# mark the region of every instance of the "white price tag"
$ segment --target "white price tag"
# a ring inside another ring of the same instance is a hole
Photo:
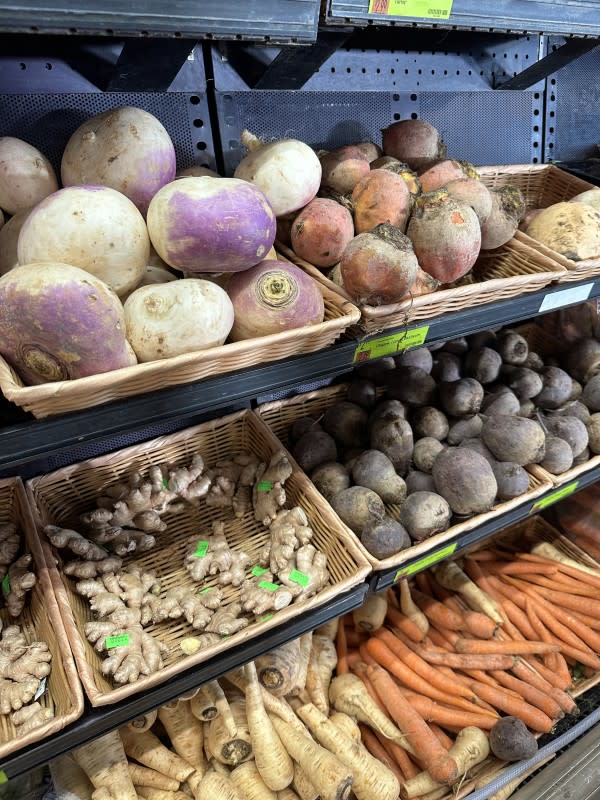
[[[593,282],[569,288],[548,294],[544,298],[539,309],[539,313],[547,312],[572,304],[583,302],[588,299],[595,282]]]
[[[34,696],[33,700],[36,701],[43,695],[46,689],[46,684],[47,680],[45,676],[41,681],[39,685],[38,689]]]

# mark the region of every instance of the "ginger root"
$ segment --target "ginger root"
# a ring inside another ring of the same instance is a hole
[[[245,552],[232,550],[227,543],[224,531],[224,523],[216,520],[212,525],[213,533],[205,539],[190,539],[190,544],[184,558],[184,565],[191,577],[195,581],[202,581],[207,576],[218,575],[218,584],[240,586],[244,579],[246,567],[250,564],[250,558]]]
[[[0,641],[0,714],[7,714],[13,711],[17,711],[32,700],[39,688],[41,680],[50,673],[51,654],[45,642],[34,642],[28,645],[24,636],[19,626],[15,625],[3,629]]]
[[[297,550],[287,568],[279,572],[278,576],[280,581],[288,588],[294,597],[294,601],[303,600],[311,597],[323,588],[327,583],[329,576],[327,568],[327,556],[318,550],[311,544],[307,544]]]
[[[116,683],[133,683],[138,680],[141,675],[149,675],[159,670],[163,667],[162,655],[167,653],[167,648],[150,634],[143,630],[141,625],[132,625],[125,629],[120,628],[108,621],[95,621],[86,623],[85,628],[86,636],[91,643],[95,644],[95,649],[99,652],[107,651],[109,655],[103,662],[101,667],[102,673],[106,676],[112,676]],[[123,643],[113,647],[107,645],[112,644],[109,637],[123,637]]]
[[[259,615],[272,610],[279,610],[289,605],[293,599],[292,593],[286,588],[273,583],[273,575],[269,571],[259,576],[246,579],[241,588],[241,598],[242,610]]]
[[[0,526],[0,579],[5,576],[9,566],[15,559],[19,549],[20,543],[20,537],[15,524],[11,523]]]
[[[260,464],[259,460],[254,454],[244,451],[232,459],[220,461],[208,472],[212,479],[212,485],[206,500],[208,506],[226,508],[232,507],[235,516],[239,518],[244,516],[251,507],[251,488],[255,481]]]
[[[28,705],[13,713],[11,717],[11,721],[15,727],[17,736],[22,736],[28,733],[32,730],[44,724],[55,716],[51,708],[45,708],[37,701]]]
[[[152,622],[158,623],[168,619],[177,619],[183,617],[194,629],[203,630],[213,617],[213,613],[222,603],[222,592],[217,588],[211,588],[207,591],[198,593],[186,587],[176,587],[167,591],[165,597],[157,599],[152,609]]]
[[[74,530],[64,528],[54,525],[45,525],[44,532],[53,546],[59,549],[67,549],[76,555],[86,560],[99,561],[106,559],[109,554],[107,550],[91,541],[78,532]]]
[[[197,637],[187,637],[181,640],[179,647],[185,655],[192,655],[200,650],[210,646],[222,640],[221,637],[218,633],[204,633]]]
[[[313,531],[309,525],[307,515],[301,507],[297,506],[289,510],[285,509],[278,511],[274,519],[269,526],[270,538],[260,551],[259,558],[259,563],[264,566],[269,566],[271,572],[277,574],[288,567],[294,556],[294,552],[300,547],[308,544],[313,536]]]
[[[20,615],[24,608],[26,595],[35,585],[37,580],[35,575],[30,569],[32,562],[32,556],[29,554],[24,554],[10,565],[8,572],[8,576],[2,581],[2,589],[8,611],[11,616],[16,617]]]
[[[261,464],[256,473],[256,480],[253,487],[252,496],[255,520],[268,527],[276,517],[278,511],[285,503],[286,498],[284,483],[292,473],[292,467],[286,455],[282,450],[273,455],[268,465]]]
[[[153,621],[153,610],[156,599],[160,592],[160,584],[153,572],[145,572],[138,567],[132,565],[117,573],[108,573],[96,578],[80,580],[76,585],[76,591],[89,600],[91,609],[102,619],[108,619],[119,626],[126,626],[139,623],[147,624]]]
[[[242,608],[240,603],[234,602],[227,606],[223,606],[216,611],[205,630],[210,633],[216,633],[222,636],[230,635],[239,631],[248,625],[248,620],[240,616]]]
[[[117,556],[110,556],[99,561],[86,561],[74,560],[66,563],[63,567],[64,574],[76,578],[94,578],[107,573],[118,572],[122,567],[123,562],[121,558]]]

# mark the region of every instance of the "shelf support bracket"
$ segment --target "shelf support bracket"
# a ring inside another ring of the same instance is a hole
[[[167,91],[196,44],[195,40],[175,39],[145,39],[129,39],[125,43],[114,68],[114,72],[105,89],[110,92],[162,92]]]
[[[564,67],[581,56],[591,51],[600,44],[600,40],[595,38],[570,38],[565,44],[550,53],[520,73],[494,88],[502,90],[522,90],[527,89]]]

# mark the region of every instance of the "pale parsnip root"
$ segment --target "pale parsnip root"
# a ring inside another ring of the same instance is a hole
[[[255,762],[248,761],[235,768],[231,773],[230,777],[243,794],[246,800],[277,800],[277,795],[264,782],[257,768]]]
[[[352,790],[358,800],[397,800],[400,788],[398,780],[392,771],[386,767],[369,753],[362,744],[349,736],[324,715],[313,704],[307,704],[298,710],[299,716],[322,746],[326,748],[351,770],[353,777]]]
[[[260,683],[274,695],[278,697],[282,697],[289,694],[295,686],[299,673],[301,661],[300,640],[295,639],[255,659],[255,665]]]
[[[121,800],[136,800],[136,793],[128,771],[128,763],[118,731],[113,731],[72,752],[78,765],[84,770],[95,789],[105,789],[116,796]]]
[[[460,594],[471,608],[487,615],[499,626],[503,625],[504,619],[495,600],[479,588],[455,562],[446,561],[441,564],[432,567],[436,579],[444,588],[454,591]]]
[[[297,794],[289,787],[288,787],[282,791],[277,793],[277,800],[300,800]]]
[[[323,686],[321,672],[319,666],[319,656],[321,645],[321,641],[324,637],[313,635],[312,640],[312,644],[306,676],[306,690],[310,699],[326,716],[329,712],[328,692]]]
[[[202,780],[195,794],[195,800],[247,800],[230,778],[224,775],[211,771],[206,774]]]
[[[231,736],[221,715],[210,721],[208,736],[208,744],[212,756],[222,763],[231,766],[235,766],[253,757],[253,748],[248,726],[246,715],[245,703],[241,701],[235,701],[230,704],[231,713],[235,724],[235,734]]]
[[[143,786],[135,786],[139,798],[143,798],[143,800],[189,800],[189,796],[181,791],[172,791]]]
[[[306,772],[299,764],[295,763],[294,768],[294,773],[293,788],[301,800],[317,800],[319,796],[318,792],[311,782]]]
[[[360,729],[356,722],[348,715],[343,712],[335,711],[329,716],[330,721],[333,723],[350,738],[361,743],[361,734]]]
[[[340,623],[340,617],[328,621],[319,627],[315,630],[315,634],[322,635],[333,641],[336,639],[337,633],[338,628]]]
[[[140,786],[149,787],[171,791],[178,791],[180,783],[176,780],[154,770],[136,763],[130,762],[128,765],[129,774],[135,786]]]
[[[194,767],[175,753],[166,748],[154,734],[149,731],[134,734],[128,727],[120,728],[120,734],[126,754],[131,758],[148,767],[181,782],[185,781],[194,771]]]
[[[159,708],[158,717],[166,731],[175,752],[193,766],[196,772],[203,775],[206,769],[206,764],[203,753],[203,733],[201,724],[191,712],[190,703],[184,700],[179,700]]]
[[[536,544],[531,548],[531,552],[546,559],[566,565],[587,573],[596,577],[600,577],[600,570],[590,567],[571,558],[564,553],[549,542],[544,541]]]
[[[349,797],[352,786],[352,772],[337,758],[327,750],[316,743],[311,739],[300,734],[289,725],[278,718],[272,717],[273,723],[286,749],[290,755],[308,774],[322,800],[345,800]]]
[[[68,753],[52,760],[49,765],[51,775],[55,791],[62,800],[81,800],[81,798],[86,798],[91,797],[93,791],[93,787],[86,773],[75,760],[72,753]]]
[[[273,725],[265,709],[254,663],[250,662],[245,669],[247,678],[246,689],[246,711],[250,735],[252,739],[254,756],[256,767],[262,779],[268,788],[273,791],[279,791],[287,787],[292,781],[294,773],[292,761]]]
[[[310,631],[299,637],[299,644],[300,658],[297,673],[293,685],[288,694],[297,695],[304,691],[306,686],[307,673],[311,654],[313,633]]]
[[[407,578],[399,582],[400,588],[400,606],[402,613],[406,616],[421,630],[424,635],[427,635],[429,628],[429,622],[427,616],[418,607],[412,599]]]
[[[153,710],[148,712],[141,716],[136,718],[126,726],[135,732],[143,732],[151,729],[155,722],[158,714],[157,710]]]
[[[383,626],[387,612],[388,604],[386,592],[370,594],[361,607],[354,610],[352,616],[355,627],[359,630],[363,630],[369,632],[375,631]]]

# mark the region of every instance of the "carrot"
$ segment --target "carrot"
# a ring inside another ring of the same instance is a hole
[[[406,750],[399,746],[394,742],[385,738],[381,734],[376,732],[375,734],[382,745],[393,761],[405,776],[407,780],[419,773],[420,769],[413,761]]]
[[[409,693],[406,699],[425,721],[436,723],[443,726],[447,724],[462,727],[475,726],[489,731],[497,721],[498,717],[486,714],[471,713],[441,705],[421,694]]]
[[[571,696],[564,691],[549,683],[536,668],[524,661],[520,660],[513,666],[512,671],[515,676],[537,688],[541,691],[546,693],[556,701],[561,709],[566,713],[578,715],[579,711],[575,702]]]
[[[461,638],[461,634],[454,630],[448,629],[433,623],[429,631],[435,630],[439,632],[444,638],[450,646],[452,650],[454,650],[456,641]]]
[[[433,593],[431,585],[431,577],[429,572],[425,572],[421,571],[415,575],[415,582],[418,589],[422,592],[431,596]]]
[[[562,718],[564,714],[559,704],[551,696],[532,685],[504,671],[491,671],[493,676],[503,687],[511,689],[516,692],[525,700],[545,713],[552,719],[556,720]]]
[[[445,691],[440,690],[433,686],[428,680],[423,678],[411,669],[380,639],[372,638],[366,646],[377,663],[402,682],[404,686],[420,694],[424,694],[432,699],[455,706],[464,710],[477,712],[481,710],[473,703],[454,693],[454,684],[449,682],[449,688]],[[473,697],[472,693],[468,696]]]
[[[429,638],[431,641],[431,643],[441,650],[450,651],[452,650],[450,643],[443,633],[437,629],[433,627],[429,629]]]
[[[337,674],[339,675],[346,674],[349,670],[347,660],[347,646],[346,633],[344,624],[339,624],[337,631],[336,640],[337,662]]]
[[[363,643],[362,643],[359,649],[360,654],[363,662],[368,665],[374,665],[377,663],[371,654],[368,649],[368,641]]]
[[[429,682],[434,687],[445,693],[451,693],[472,700],[473,695],[461,685],[451,681],[409,648],[389,630],[381,629],[375,636],[385,643],[388,648],[414,672]]]
[[[420,653],[421,658],[431,664],[450,667],[452,669],[489,670],[504,670],[509,669],[515,664],[516,658],[510,655],[498,654],[461,654],[438,652],[422,649]]]
[[[423,719],[406,700],[388,673],[382,667],[369,667],[367,674],[381,699],[386,705],[392,717],[400,728],[406,735],[415,752],[419,753],[427,769],[435,780],[441,783],[451,784],[455,782],[458,776],[458,769],[455,761],[449,757],[445,749]]]
[[[422,641],[425,635],[423,631],[413,621],[404,614],[396,609],[392,608],[388,606],[387,618],[394,626],[400,630],[413,641],[418,643]]]
[[[510,599],[504,598],[501,602],[502,607],[506,615],[507,619],[524,638],[530,640],[535,640],[536,634],[532,627],[526,614]]]
[[[586,582],[600,589],[600,577],[590,574],[583,569],[579,569],[564,563],[558,562],[554,562],[559,564],[560,571],[575,578]],[[543,558],[532,553],[527,554],[522,554],[520,557],[524,560],[528,560],[533,562],[539,559],[548,564],[549,559]]]
[[[448,608],[443,604],[429,596],[417,591],[413,591],[413,598],[418,607],[423,611],[431,623],[440,625],[445,628],[452,630],[460,630],[464,627],[464,623],[460,615]]]
[[[430,723],[429,726],[432,731],[438,739],[447,750],[453,746],[454,742],[445,732],[440,726],[435,723]]]
[[[493,573],[502,574],[517,574],[554,575],[559,571],[558,565],[553,564],[549,562],[545,564],[534,564],[530,562],[517,561],[506,562],[486,562],[485,569]]]
[[[370,754],[392,771],[400,783],[407,779],[400,767],[388,752],[379,738],[365,725],[361,723],[359,726],[361,733],[361,739],[363,744]]]
[[[537,615],[541,621],[552,634],[563,642],[576,648],[592,651],[585,642],[554,616],[553,612],[549,611],[544,604],[533,598],[529,599],[534,605]]]
[[[541,639],[548,642],[552,642],[552,637],[550,633],[538,617],[535,607],[530,598],[526,598],[525,603],[525,608],[527,615],[531,622],[532,626]],[[544,664],[550,669],[560,676],[561,680],[566,681],[568,675],[570,679],[570,673],[563,657],[562,654],[553,654],[544,658]]]
[[[483,591],[492,596],[493,596],[489,583],[487,574],[483,570],[481,565],[470,556],[464,560],[464,570],[470,579]]]
[[[456,650],[460,653],[487,654],[485,653],[515,655],[559,652],[559,645],[541,641],[520,641],[498,640],[490,641],[486,640],[464,639],[458,639],[456,646]]]
[[[477,638],[488,639],[492,637],[496,631],[498,627],[496,622],[486,615],[476,611],[468,610],[463,612],[463,617],[468,631]]]
[[[521,576],[527,583],[544,588],[566,592],[575,595],[589,597],[593,599],[600,599],[600,591],[589,585],[582,582],[578,582],[558,572],[557,575],[552,577],[551,579],[544,576],[528,575]]]
[[[363,642],[368,638],[368,634],[350,628],[346,628],[345,631],[346,644],[348,649],[352,648],[356,648]]]
[[[546,714],[515,695],[506,691],[502,688],[498,689],[476,681],[470,681],[473,690],[481,697],[496,708],[521,719],[530,729],[540,732],[550,732],[554,724],[552,719]]]
[[[392,607],[396,609],[400,609],[400,604],[396,593],[393,588],[388,588],[386,595],[388,602],[388,607]]]
[[[481,562],[490,561],[494,561],[498,559],[497,552],[487,549],[482,549],[468,554],[465,558],[471,561]]]
[[[348,651],[347,660],[348,667],[352,671],[354,665],[359,662],[363,660],[361,653],[358,649],[352,649]]]
[[[549,668],[537,658],[533,656],[528,656],[521,659],[534,669],[553,686],[562,691],[572,688],[573,682],[569,671],[567,676],[561,669],[560,674]]]

